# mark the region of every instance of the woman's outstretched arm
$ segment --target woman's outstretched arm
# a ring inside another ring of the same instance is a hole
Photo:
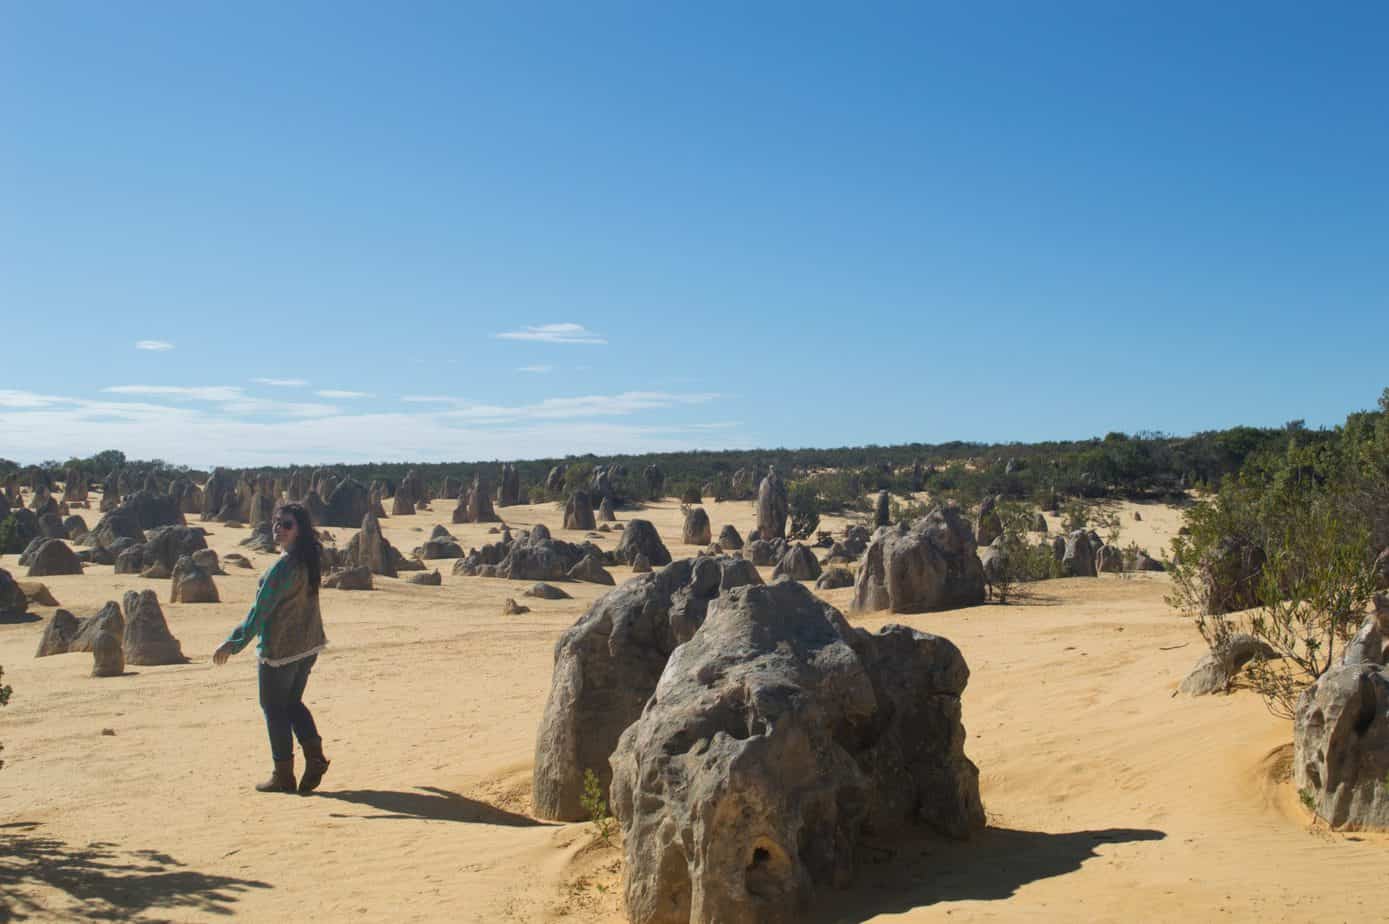
[[[239,653],[254,639],[264,631],[266,617],[272,612],[276,601],[282,594],[288,583],[291,565],[287,559],[282,557],[267,572],[261,583],[256,597],[244,621],[238,625],[213,655],[214,663],[221,665],[233,654]]]

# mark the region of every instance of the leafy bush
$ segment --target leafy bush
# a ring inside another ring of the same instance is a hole
[[[605,844],[610,844],[613,823],[600,782],[591,769],[586,769],[584,774],[583,789],[580,799],[581,806],[588,815],[596,836]]]
[[[0,554],[18,554],[23,552],[23,548],[19,538],[19,525],[12,513],[0,522]]]
[[[1003,526],[1000,547],[991,584],[994,595],[1001,604],[1026,595],[1019,585],[1061,576],[1060,565],[1056,560],[1049,544],[1034,539],[1030,528],[1035,515],[1031,509],[1021,505],[1005,503],[997,509]]]
[[[1279,657],[1275,661],[1256,660],[1246,667],[1246,680],[1274,714],[1291,719],[1301,693],[1335,663],[1354,634],[1376,589],[1370,526],[1356,512],[1353,498],[1332,482],[1319,482],[1314,478],[1274,479],[1265,487],[1247,478],[1227,480],[1215,498],[1189,508],[1184,521],[1189,534],[1175,538],[1176,561],[1171,569],[1173,589],[1168,602],[1194,618],[1199,631],[1212,647],[1222,646],[1235,633],[1246,632],[1267,643]],[[1232,540],[1262,551],[1265,559],[1254,584],[1257,608],[1243,613],[1211,614],[1214,587],[1205,565],[1221,544]]]

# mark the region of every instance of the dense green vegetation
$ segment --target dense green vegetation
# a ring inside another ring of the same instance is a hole
[[[1181,437],[1150,433],[1111,433],[1100,439],[1035,443],[916,443],[893,446],[713,451],[527,460],[517,462],[523,485],[533,499],[541,498],[531,489],[542,484],[552,465],[568,465],[570,486],[578,486],[597,463],[616,463],[626,469],[617,486],[627,497],[643,497],[648,493],[640,478],[644,467],[654,463],[664,471],[666,495],[678,497],[711,488],[718,497],[748,496],[769,465],[775,465],[789,482],[804,482],[814,487],[820,510],[863,509],[867,494],[885,488],[899,495],[922,489],[969,504],[990,493],[1009,499],[1049,505],[1054,498],[1152,498],[1179,495],[1191,487],[1217,487],[1224,477],[1241,471],[1249,459],[1284,453],[1292,444],[1307,451],[1336,441],[1336,430],[1310,431],[1295,421],[1281,428],[1238,427]],[[365,483],[377,478],[396,483],[414,468],[430,485],[439,485],[447,474],[469,481],[478,470],[495,481],[498,463],[437,463],[383,462],[330,466]],[[116,468],[201,478],[208,474],[161,462],[127,460],[122,452],[109,450],[85,459],[49,460],[38,466],[58,479],[68,464],[79,464],[85,475],[96,482]],[[732,477],[741,469],[755,474],[749,485],[735,492]],[[0,476],[33,469],[0,458]],[[288,467],[263,471],[287,473]]]
[[[1251,664],[1248,679],[1277,715],[1290,716],[1301,691],[1338,660],[1376,589],[1389,582],[1375,560],[1389,545],[1389,389],[1385,389],[1376,411],[1352,413],[1341,427],[1315,434],[1291,427],[1281,447],[1267,447],[1250,454],[1239,471],[1224,478],[1211,496],[1192,506],[1185,517],[1188,534],[1176,539],[1171,603],[1194,617],[1208,641],[1219,646],[1234,632],[1249,632],[1270,645],[1278,659]],[[1230,581],[1231,548],[1246,561],[1258,561],[1247,581],[1252,608],[1229,615],[1213,604]]]

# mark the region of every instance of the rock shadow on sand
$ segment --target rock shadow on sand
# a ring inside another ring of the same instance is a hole
[[[272,888],[267,882],[192,871],[167,854],[151,850],[126,850],[109,843],[97,842],[77,846],[37,833],[38,823],[20,822],[0,826],[0,923],[30,918],[103,921],[126,920],[138,916],[159,920],[161,911],[174,919],[234,914],[240,892]],[[64,893],[62,903],[49,890]]]
[[[903,913],[917,908],[945,902],[1006,900],[1029,883],[1078,871],[1086,861],[1100,856],[1096,849],[1101,845],[1163,840],[1167,833],[1151,829],[1117,828],[1056,833],[989,827],[966,843],[924,837],[887,846],[862,846],[856,885],[846,891],[825,894],[819,911],[807,920],[819,924],[853,924],[882,914]]]
[[[517,827],[546,827],[551,825],[525,815],[516,814],[444,789],[433,787],[416,787],[416,791],[362,790],[318,791],[316,796],[370,807],[384,814],[347,816],[335,814],[335,817],[355,817],[373,820],[380,819],[418,819]]]

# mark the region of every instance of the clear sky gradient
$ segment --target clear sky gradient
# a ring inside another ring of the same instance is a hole
[[[2,1],[0,13],[0,299],[7,348],[0,366],[0,456],[30,461],[113,448],[195,465],[382,459],[482,459],[663,449],[1068,438],[1147,429],[1179,433],[1238,424],[1334,424],[1389,386],[1389,7],[1381,3],[465,3],[115,4]]]

